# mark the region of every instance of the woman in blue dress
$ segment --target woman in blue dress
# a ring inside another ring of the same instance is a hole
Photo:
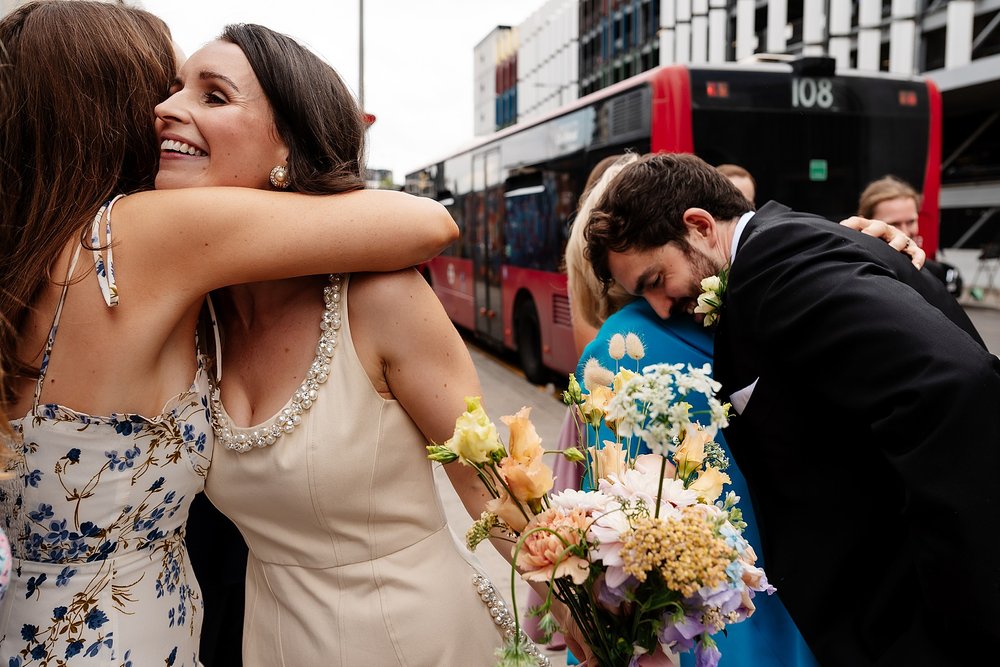
[[[711,331],[689,316],[677,316],[661,321],[645,300],[623,300],[620,294],[610,299],[602,292],[583,253],[582,229],[576,228],[567,249],[567,264],[573,267],[570,276],[571,303],[576,310],[573,318],[593,322],[603,318],[595,337],[582,351],[576,377],[584,378],[583,368],[590,359],[595,359],[605,368],[616,370],[619,364],[609,355],[609,343],[612,335],[634,333],[642,340],[645,351],[641,366],[660,363],[689,364],[699,368],[713,360],[713,339]],[[725,634],[720,633],[714,636],[723,657],[723,663],[729,667],[812,667],[818,664],[777,595],[758,595],[753,599],[757,612],[742,622],[728,626]],[[731,479],[730,489],[741,497],[740,504],[747,526],[743,534],[750,544],[759,547],[760,543],[749,491],[744,478],[730,456],[730,465],[726,472]],[[585,223],[590,209],[608,182],[636,155],[628,155],[609,167],[588,196],[577,218],[578,223]],[[603,425],[595,441],[614,440],[613,434]],[[682,654],[682,665],[694,664],[693,654]],[[729,456],[726,444],[721,432],[716,439]],[[693,410],[707,409],[707,405],[694,403]],[[586,442],[595,442],[592,432]],[[576,442],[561,442],[560,448]],[[761,558],[757,565],[767,568]]]

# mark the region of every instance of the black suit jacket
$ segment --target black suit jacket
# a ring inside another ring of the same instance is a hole
[[[748,222],[731,268],[715,343],[715,378],[723,383],[722,398],[758,380],[749,402],[724,434],[750,485],[769,577],[818,659],[825,665],[900,665],[955,664],[961,653],[1000,642],[1000,360],[989,354],[969,318],[937,279],[913,269],[908,260],[881,241],[770,201]]]

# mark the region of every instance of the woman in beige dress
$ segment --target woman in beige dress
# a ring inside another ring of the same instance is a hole
[[[219,387],[212,400],[217,446],[206,487],[209,498],[238,526],[249,546],[243,657],[247,666],[491,665],[504,638],[504,627],[495,622],[488,604],[490,592],[454,542],[436,491],[425,444],[449,438],[466,396],[479,394],[478,378],[465,346],[428,285],[414,270],[387,274],[322,275],[233,286],[215,299],[223,343],[216,370]],[[212,164],[233,142],[262,143],[272,139],[286,158],[289,190],[324,192],[361,188],[362,114],[334,71],[293,40],[258,26],[229,26],[222,37],[195,52],[181,69],[170,98],[157,107],[159,135],[198,149],[162,162],[157,187],[187,187],[215,177],[238,177],[255,166]],[[478,516],[488,497],[469,467],[447,467],[465,507]]]

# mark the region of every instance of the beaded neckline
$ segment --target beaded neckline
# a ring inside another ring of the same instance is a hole
[[[254,448],[260,448],[272,445],[284,435],[292,432],[301,422],[302,414],[311,408],[317,399],[319,386],[328,380],[333,354],[338,343],[338,333],[341,326],[341,297],[342,275],[332,273],[329,278],[330,284],[324,287],[324,309],[320,323],[321,335],[317,345],[315,358],[310,366],[305,379],[292,397],[287,407],[263,424],[253,428],[243,428],[233,425],[225,413],[221,401],[221,389],[215,386],[211,398],[212,426],[217,440],[225,447],[238,453],[244,453]]]

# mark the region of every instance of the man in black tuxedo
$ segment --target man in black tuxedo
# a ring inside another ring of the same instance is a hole
[[[733,403],[734,413],[725,435],[753,496],[769,578],[822,665],[937,665],[962,663],[967,653],[995,650],[1000,638],[1000,360],[989,354],[970,320],[938,280],[913,268],[907,258],[882,242],[770,201],[755,213],[725,177],[693,155],[650,154],[622,170],[593,211],[587,231],[588,252],[598,277],[646,298],[661,317],[694,307],[702,279],[728,268],[728,286],[722,297],[715,341],[715,378],[724,385],[720,397]]]

